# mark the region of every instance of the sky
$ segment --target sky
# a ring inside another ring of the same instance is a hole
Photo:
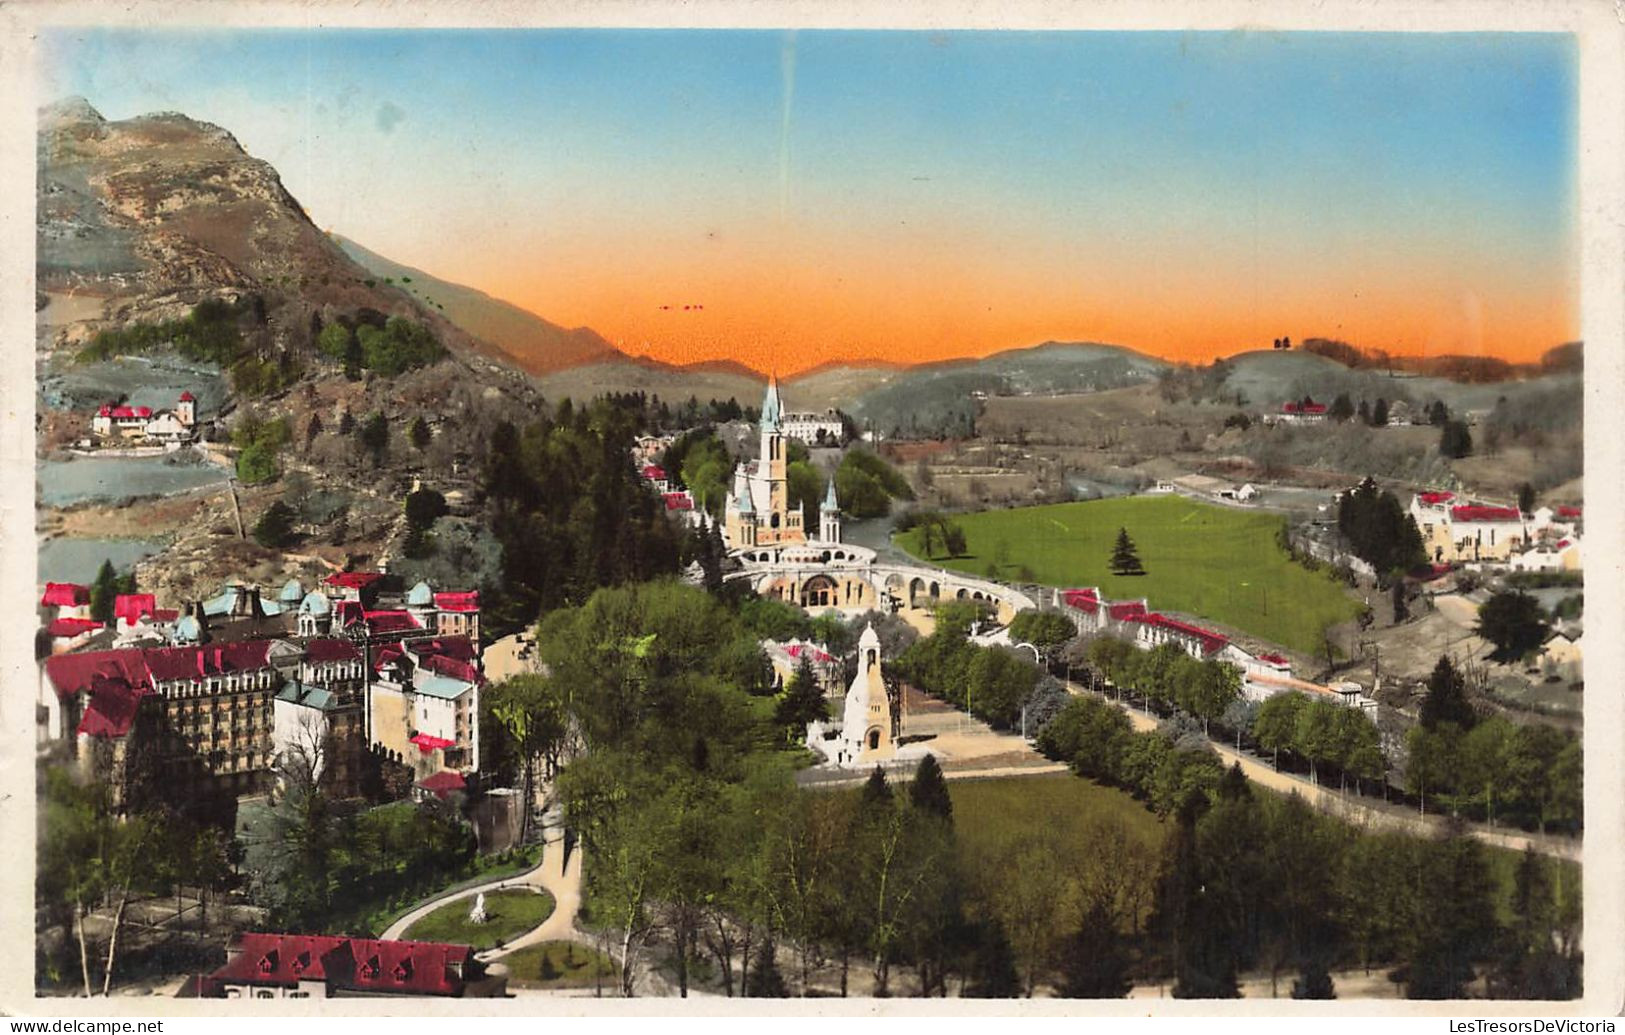
[[[81,94],[110,120],[169,109],[226,127],[250,153],[272,163],[318,225],[441,278],[470,285],[566,326],[591,326],[623,350],[675,362],[728,358],[785,375],[830,361],[881,359],[907,363],[976,355],[1053,340],[1117,343],[1167,358],[1197,360],[1319,335],[1400,353],[1493,355],[1524,361],[1578,335],[1576,44],[1565,34],[1473,34],[519,30],[465,31],[56,29],[46,42],[44,99]]]

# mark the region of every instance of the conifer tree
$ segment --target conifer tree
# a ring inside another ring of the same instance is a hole
[[[884,772],[883,768],[877,763],[863,789],[861,800],[866,811],[875,806],[889,807],[892,802],[892,793]]]
[[[1021,981],[1015,965],[1014,953],[1003,925],[994,919],[981,929],[982,936],[971,961],[971,971],[963,995],[973,998],[1015,998],[1021,994]]]
[[[1124,576],[1138,576],[1146,573],[1137,553],[1135,546],[1124,527],[1120,527],[1110,560],[1110,567],[1113,574]]]
[[[1454,724],[1465,732],[1477,722],[1477,714],[1466,694],[1465,681],[1447,656],[1441,656],[1428,680],[1427,691],[1419,712],[1421,726],[1431,730],[1442,724]]]
[[[94,620],[106,623],[112,621],[115,601],[118,591],[118,578],[109,558],[104,560],[90,589],[90,617]]]
[[[1105,903],[1097,900],[1085,914],[1080,929],[1065,942],[1060,965],[1062,979],[1058,991],[1063,998],[1093,999],[1122,998],[1132,987],[1126,976],[1129,962],[1115,919]]]
[[[784,693],[775,710],[775,723],[786,730],[789,739],[798,739],[808,722],[827,720],[829,716],[824,694],[807,656],[804,652],[796,670],[786,684]]]
[[[928,753],[919,765],[909,791],[912,804],[917,808],[952,821],[952,803],[943,772],[934,755]]]
[[[743,991],[747,998],[784,998],[788,996],[788,989],[777,963],[776,940],[770,932],[761,942],[752,965],[748,979]]]

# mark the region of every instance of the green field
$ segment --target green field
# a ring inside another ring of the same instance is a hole
[[[485,895],[487,920],[483,925],[470,922],[469,913],[475,903],[473,898],[458,899],[438,908],[411,925],[404,936],[407,940],[440,942],[471,945],[477,950],[487,949],[512,940],[540,925],[554,910],[554,900],[548,893],[526,890],[499,890]]]
[[[499,959],[510,971],[509,986],[524,988],[572,988],[593,987],[601,981],[607,993],[614,994],[618,989],[618,970],[612,959],[588,947],[565,941],[551,941],[527,947]]]
[[[1049,773],[1040,775],[989,779],[953,780],[948,785],[953,807],[954,828],[962,850],[969,857],[998,857],[1011,841],[1035,830],[1055,835],[1063,843],[1075,843],[1089,835],[1097,823],[1122,823],[1130,834],[1152,848],[1160,848],[1166,829],[1156,816],[1125,792],[1067,773]]]
[[[998,564],[998,578],[1013,581],[1022,567],[1029,568],[1040,584],[1065,588],[1098,586],[1109,599],[1148,599],[1152,608],[1208,618],[1302,653],[1320,652],[1323,626],[1353,618],[1358,603],[1326,574],[1310,572],[1293,562],[1276,544],[1279,515],[1203,504],[1176,495],[1131,497],[980,512],[954,517],[966,534],[968,556],[924,558],[917,529],[896,536],[898,546],[938,566],[984,576],[990,564]],[[1119,526],[1128,529],[1147,574],[1135,577],[1112,576],[1108,564]]]

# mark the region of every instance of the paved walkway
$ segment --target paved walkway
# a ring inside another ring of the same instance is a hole
[[[1365,798],[1313,783],[1306,777],[1276,770],[1272,765],[1215,739],[1210,743],[1227,765],[1237,761],[1247,777],[1263,786],[1281,793],[1296,792],[1316,808],[1356,825],[1426,836],[1438,834],[1446,824],[1446,818],[1436,814],[1424,816],[1405,807],[1397,806],[1372,798]],[[1488,844],[1520,852],[1531,846],[1540,853],[1576,861],[1580,860],[1580,843],[1573,840],[1494,830],[1479,824],[1466,824],[1470,835]],[[1135,730],[1155,730],[1160,720],[1154,715],[1147,715],[1126,701],[1116,701],[1110,696],[1096,695],[1126,711]],[[1072,694],[1094,693],[1075,683],[1067,683],[1068,689]]]
[[[554,899],[554,910],[540,926],[514,939],[498,949],[488,950],[478,955],[483,960],[494,959],[522,947],[550,940],[580,940],[573,927],[580,907],[581,851],[578,847],[570,853],[567,872],[561,828],[550,828],[545,839],[541,862],[530,870],[494,880],[425,902],[392,923],[380,936],[385,940],[401,939],[413,924],[435,910],[451,902],[468,900],[483,892],[525,887],[537,888],[547,891]]]

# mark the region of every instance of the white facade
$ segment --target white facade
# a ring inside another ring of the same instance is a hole
[[[822,414],[802,413],[785,414],[781,422],[782,432],[785,436],[799,440],[810,445],[836,445],[840,443],[844,430],[843,423],[835,410],[831,409]],[[823,442],[819,438],[821,431],[823,435]]]

